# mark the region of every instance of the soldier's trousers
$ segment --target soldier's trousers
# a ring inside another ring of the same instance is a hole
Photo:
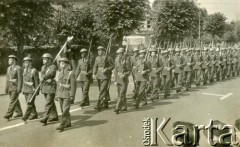
[[[200,69],[194,69],[195,76],[194,74],[195,79],[195,83],[196,85],[200,85],[201,79],[201,74],[202,70]]]
[[[225,79],[226,75],[227,68],[225,67],[227,66],[221,66],[221,72],[222,80]]]
[[[134,85],[133,92],[135,92],[136,88],[136,79],[134,73],[132,73],[133,81]]]
[[[137,83],[136,83],[138,88],[135,92],[136,100],[136,107],[139,107],[139,104],[142,102],[140,101],[144,101],[145,104],[146,102],[145,93],[146,85],[146,81],[137,81]]]
[[[105,106],[109,104],[108,103],[107,95],[109,95],[108,87],[109,85],[110,80],[108,79],[98,79],[99,92],[99,96],[97,106],[97,108],[100,108]]]
[[[191,86],[191,79],[192,71],[184,71],[184,75],[185,79],[184,77],[185,83],[185,84],[187,91]]]
[[[229,64],[227,66],[227,77],[230,77],[232,74],[232,66],[233,65]]]
[[[166,96],[170,95],[170,89],[171,79],[172,79],[170,74],[166,75],[162,75],[162,79],[164,87],[164,96]]]
[[[233,63],[232,66],[232,76],[233,76],[237,75],[237,71],[236,73],[237,70],[237,66],[236,63]]]
[[[70,99],[63,98],[59,98],[59,102],[62,114],[62,118],[61,121],[60,126],[64,126],[63,127],[67,125],[65,124],[71,124],[70,114],[69,110],[70,112],[70,108],[71,104],[69,100]]]
[[[47,122],[48,118],[51,117],[53,119],[58,119],[58,116],[56,106],[54,101],[55,95],[56,94],[52,93],[50,94],[44,94],[46,103],[45,106],[43,117],[42,119],[46,122]]]
[[[181,89],[183,82],[182,83],[183,77],[183,73],[174,73],[175,81],[176,85],[175,83],[177,90],[181,90]]]
[[[219,81],[220,80],[220,76],[221,68],[220,66],[216,66],[215,69],[216,81]]]
[[[90,81],[81,81],[80,83],[82,91],[82,99],[81,103],[84,104],[89,104],[89,95]]]
[[[159,77],[151,77],[151,90],[152,88],[151,96],[151,100],[154,100],[159,98],[159,94],[158,91],[160,83],[160,81],[161,81]]]
[[[34,118],[38,117],[38,112],[37,114],[35,103],[35,99],[36,97],[33,98],[31,102],[29,102],[33,94],[31,93],[24,93],[27,104],[26,112],[25,113],[23,117],[24,119],[28,119],[30,116],[30,118]]]
[[[204,68],[203,70],[202,68],[202,78],[204,86],[206,83],[207,85],[208,75],[208,68]]]
[[[19,94],[18,94],[16,90],[9,92],[10,100],[9,106],[5,116],[9,117],[13,117],[12,116],[15,110],[16,113],[18,113],[18,115],[22,115],[22,111],[20,103],[18,99]]]
[[[121,107],[127,108],[126,103],[126,95],[128,84],[128,82],[125,82],[121,83],[117,83],[117,88],[119,91],[119,96],[115,110],[116,108],[116,110],[120,110],[123,108]]]
[[[208,74],[208,76],[209,82],[213,82],[214,80],[214,76],[216,69],[215,71],[215,67],[209,67]]]

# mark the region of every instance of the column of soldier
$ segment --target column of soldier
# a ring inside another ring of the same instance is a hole
[[[134,94],[133,99],[135,99],[134,107],[137,108],[147,105],[147,95],[150,94],[150,100],[153,102],[160,97],[160,91],[164,92],[164,98],[170,97],[170,89],[173,88],[178,93],[184,89],[188,91],[194,83],[197,86],[204,85],[231,77],[239,75],[240,71],[239,57],[240,53],[239,48],[234,47],[222,48],[212,47],[210,48],[168,47],[159,48],[153,47],[146,49],[133,48],[133,54],[130,58],[127,53],[129,49],[119,48],[116,53],[117,55],[115,62],[108,54],[110,47],[105,48],[102,46],[97,47],[98,55],[94,61],[89,55],[89,50],[84,48],[80,50],[81,57],[76,68],[72,68],[73,59],[63,57],[58,60],[58,66],[55,65],[52,55],[45,53],[42,57],[43,65],[40,72],[41,80],[40,80],[37,69],[32,66],[33,59],[30,57],[23,58],[23,70],[17,64],[17,57],[11,54],[8,59],[9,66],[7,71],[6,90],[10,97],[10,105],[4,118],[8,120],[12,117],[14,112],[17,114],[13,117],[21,117],[24,122],[28,120],[37,119],[38,115],[34,101],[36,97],[40,92],[44,95],[46,103],[43,116],[40,120],[44,127],[49,122],[55,121],[59,120],[54,100],[59,101],[62,114],[61,124],[56,129],[62,132],[66,127],[71,127],[70,111],[70,106],[74,103],[76,90],[76,81],[79,76],[82,94],[80,107],[89,106],[89,91],[92,78],[98,81],[99,93],[98,101],[95,108],[98,111],[108,108],[108,102],[110,99],[109,90],[112,78],[117,86],[118,100],[114,112],[118,114],[123,111],[127,111],[127,104],[126,95],[129,82],[129,76],[132,75],[134,84]],[[27,104],[26,113],[23,115],[18,97],[18,95],[22,92],[25,97]],[[59,71],[59,75],[56,77],[56,71]]]

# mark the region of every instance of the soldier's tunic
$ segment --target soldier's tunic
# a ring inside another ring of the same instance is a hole
[[[61,121],[60,126],[66,126],[66,124],[71,124],[70,114],[69,109],[70,111],[71,102],[71,98],[74,99],[75,99],[76,87],[76,83],[75,76],[74,72],[67,69],[67,68],[65,69],[60,71],[59,74],[57,83],[57,87],[56,96],[59,100],[59,102],[62,114],[62,118]]]
[[[175,58],[175,65],[176,65],[174,69],[174,74],[177,91],[181,90],[181,89],[183,82],[182,83],[183,77],[183,71],[184,67],[186,64],[186,62],[183,56],[179,55],[180,56],[176,55]]]
[[[52,119],[58,119],[58,116],[55,103],[54,101],[56,90],[56,83],[55,79],[54,79],[56,75],[57,67],[55,65],[51,64],[52,65],[43,65],[41,71],[41,76],[43,80],[43,82],[40,88],[43,95],[44,93],[45,100],[46,102],[43,116],[42,120],[45,122],[47,122],[47,119],[48,121],[50,114]]]
[[[149,74],[151,82],[150,81],[151,85],[152,92],[151,95],[151,99],[152,101],[159,98],[159,95],[158,90],[160,86],[161,81],[160,76],[160,72],[161,72],[163,68],[163,64],[161,58],[158,58],[157,56],[155,57],[150,57],[149,62],[150,63],[151,71]]]
[[[114,68],[114,64],[113,60],[109,55],[106,59],[106,62],[105,60],[105,56],[97,56],[93,67],[93,74],[96,75],[98,83],[99,89],[99,97],[97,105],[97,108],[100,109],[104,106],[108,106],[108,102],[107,98],[109,86],[111,78],[112,71]],[[107,70],[104,74],[103,70],[105,69]]]
[[[132,91],[135,91],[136,87],[136,83],[135,76],[137,68],[136,66],[136,62],[138,58],[138,56],[131,56],[130,60],[131,62],[132,74],[134,85],[134,90]]]
[[[238,57],[236,53],[235,53],[233,54],[232,55],[232,59],[233,57],[232,62],[232,75],[235,76],[237,75],[238,65]]]
[[[233,60],[231,53],[228,53],[227,56],[227,77],[230,77],[232,73],[232,58]]]
[[[195,77],[194,75],[195,79],[195,83],[197,86],[200,85],[201,78],[202,66],[201,68],[203,60],[201,55],[199,54],[195,54],[194,58],[195,62],[194,68],[193,66]]]
[[[136,89],[133,97],[136,99],[136,108],[138,108],[140,103],[143,101],[144,101],[144,102],[143,106],[144,105],[147,103],[145,97],[144,93],[145,95],[146,84],[148,80],[148,73],[151,72],[151,68],[149,62],[146,61],[145,58],[138,58],[137,62],[136,66],[137,64],[137,71],[135,77],[136,75],[136,82],[137,86],[135,87],[138,89]],[[143,71],[145,71],[145,74],[142,74]]]
[[[224,80],[226,76],[227,70],[227,58],[225,53],[220,56],[221,68],[221,72],[222,80]]]
[[[170,95],[170,85],[172,78],[172,71],[175,67],[175,63],[173,59],[169,57],[164,57],[162,58],[163,66],[162,75],[162,79],[164,87],[164,97],[166,97]],[[168,69],[169,67],[169,71]]]
[[[115,67],[114,71],[115,81],[117,84],[117,89],[119,93],[119,98],[117,102],[116,108],[115,109],[119,111],[121,110],[125,110],[127,109],[126,100],[126,94],[128,86],[129,80],[128,78],[131,72],[131,64],[129,59],[124,59],[124,57],[120,58],[118,56],[115,60]]]
[[[184,73],[186,90],[188,90],[191,86],[191,77],[193,69],[193,67],[194,63],[195,65],[194,60],[192,55],[185,55],[184,58],[186,62],[186,66],[184,66],[184,70],[183,68]]]
[[[219,81],[220,80],[221,66],[220,55],[218,51],[215,56],[215,69],[216,81]]]
[[[23,84],[22,91],[25,97],[27,104],[27,108],[25,113],[23,117],[25,120],[29,118],[36,118],[38,117],[37,110],[36,112],[35,100],[36,96],[35,95],[30,103],[32,96],[39,85],[39,77],[37,69],[31,67],[29,68],[25,68],[23,71]],[[40,94],[38,90],[36,95]]]
[[[11,65],[13,66],[9,66],[7,70],[6,85],[6,87],[5,92],[9,94],[10,98],[10,103],[7,111],[5,116],[9,118],[13,116],[14,110],[20,116],[22,115],[22,111],[20,103],[18,99],[19,93],[21,92],[22,86],[22,74],[21,67],[17,65]]]
[[[206,85],[207,84],[208,76],[208,72],[209,68],[208,67],[210,62],[210,58],[209,55],[205,54],[203,54],[202,57],[203,60],[201,69],[202,71],[202,72],[203,85]]]
[[[89,99],[89,90],[92,79],[93,65],[93,60],[91,59],[90,58],[88,62],[86,57],[84,58],[83,58],[79,60],[75,75],[77,75],[74,77],[78,78],[76,77],[80,76],[80,81],[82,92],[82,99],[81,104],[85,105],[89,105],[90,104]]]
[[[209,82],[213,82],[214,80],[214,76],[216,69],[216,65],[215,67],[216,63],[216,55],[214,54],[210,54],[209,57],[209,64],[208,68],[209,68],[208,72],[208,76]]]

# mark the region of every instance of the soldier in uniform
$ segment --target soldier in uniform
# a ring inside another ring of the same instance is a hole
[[[210,62],[210,58],[208,53],[208,49],[206,48],[205,47],[202,54],[202,58],[203,60],[201,68],[202,72],[203,85],[206,85],[207,84],[208,76],[208,67]]]
[[[222,52],[220,52],[220,56],[221,68],[221,75],[222,77],[221,76],[222,80],[224,80],[226,76],[227,66],[227,62],[226,51],[224,47],[222,50]]]
[[[24,61],[23,66],[24,64],[23,77],[23,84],[22,91],[25,97],[27,104],[27,108],[25,113],[22,119],[24,121],[28,120],[26,119],[33,120],[31,119],[36,119],[38,118],[38,114],[36,110],[35,101],[36,95],[38,95],[39,93],[39,91],[36,91],[39,85],[39,77],[37,69],[36,69],[32,67],[32,63],[33,59],[29,57],[26,57],[22,60]],[[32,97],[35,91],[37,92],[37,94],[36,93],[32,99]]]
[[[237,52],[236,47],[233,51],[232,56],[233,60],[232,58],[232,75],[233,77],[237,75],[238,63],[238,58],[237,54],[236,50]]]
[[[169,51],[169,55],[170,57],[173,61],[174,63],[176,60],[176,54],[174,53],[176,53],[174,48],[169,48],[168,51]],[[170,88],[176,87],[175,86],[175,80],[174,69],[171,73],[171,75]]]
[[[108,104],[107,93],[109,91],[107,91],[109,87],[108,87],[110,83],[109,83],[111,79],[112,71],[114,68],[114,64],[113,60],[110,56],[106,56],[106,50],[104,47],[100,46],[96,49],[98,49],[98,55],[96,58],[93,68],[93,79],[97,79],[99,88],[99,97],[97,105],[95,108],[95,109],[99,111],[103,108],[108,108]]]
[[[135,91],[136,87],[135,75],[136,73],[136,62],[138,58],[139,51],[138,48],[134,48],[133,51],[133,56],[131,56],[130,61],[131,61],[132,73],[133,80],[134,84],[134,88],[133,93]]]
[[[69,112],[71,104],[75,103],[74,102],[76,90],[76,83],[74,71],[70,70],[69,71],[68,65],[70,65],[70,63],[68,59],[64,57],[59,60],[60,73],[59,71],[57,86],[56,99],[59,102],[62,113],[62,117],[60,125],[56,129],[60,131],[63,131],[65,127],[70,127],[71,125],[70,112]]]
[[[232,73],[232,59],[231,48],[229,47],[227,51],[226,58],[227,56],[227,77],[230,77]]]
[[[159,96],[158,90],[160,86],[161,82],[160,76],[160,72],[162,71],[163,66],[162,61],[157,53],[157,50],[153,49],[151,49],[150,52],[150,56],[149,61],[151,69],[151,71],[149,75],[150,77],[151,83],[150,81],[151,85],[150,85],[152,90],[151,97],[152,102],[160,97]]]
[[[45,98],[46,103],[44,112],[43,117],[40,121],[43,125],[44,127],[47,123],[47,121],[51,122],[52,121],[57,121],[59,120],[57,112],[56,107],[54,100],[56,91],[56,83],[55,79],[57,68],[52,62],[53,58],[49,53],[46,53],[42,55],[43,65],[41,71],[41,79],[42,77],[41,85],[40,89]]]
[[[10,97],[10,103],[7,111],[4,117],[4,118],[8,120],[13,116],[14,110],[17,114],[13,117],[22,117],[22,111],[20,103],[18,99],[19,93],[21,92],[22,88],[22,74],[21,67],[17,65],[17,57],[14,55],[10,55],[8,58],[8,62],[9,66],[7,70],[6,84],[6,88],[5,91]]]
[[[127,110],[126,99],[126,94],[129,81],[128,76],[130,75],[131,71],[131,67],[130,60],[124,54],[124,50],[123,48],[119,48],[116,53],[117,53],[117,57],[115,61],[115,65],[114,74],[113,74],[115,81],[116,86],[117,84],[117,89],[119,94],[119,98],[117,102],[116,108],[115,108],[114,112],[116,112],[116,114],[119,114],[119,111],[125,111]]]
[[[184,71],[185,82],[186,90],[187,92],[191,86],[191,77],[193,69],[194,61],[193,56],[189,50],[186,50],[186,55],[184,55],[184,58],[186,62],[186,66],[185,64],[183,71]]]
[[[214,52],[214,48],[210,48],[209,59],[209,67],[208,65],[209,68],[208,73],[209,81],[210,83],[214,82],[214,76],[216,69],[215,64],[216,66],[216,56]]]
[[[219,81],[220,79],[221,65],[220,56],[220,52],[219,48],[216,48],[215,53],[215,69],[216,81]]]
[[[149,62],[147,62],[147,60],[145,56],[146,51],[144,50],[140,50],[139,53],[139,57],[136,64],[137,65],[136,80],[136,84],[137,89],[136,89],[133,97],[136,99],[136,102],[135,106],[138,110],[140,104],[142,106],[148,105],[145,97],[145,89],[147,88],[148,74],[150,71],[151,73],[151,68]],[[141,102],[144,101],[143,103]]]
[[[163,62],[162,78],[163,83],[164,87],[164,98],[167,98],[165,97],[170,96],[170,86],[172,78],[172,71],[175,67],[175,63],[174,61],[169,54],[169,51],[166,50],[162,52],[163,56],[162,62]]]
[[[196,51],[194,57],[195,62],[196,62],[193,68],[194,70],[194,72],[195,76],[194,74],[195,79],[195,83],[197,87],[198,86],[200,85],[201,75],[202,69],[201,71],[201,66],[203,62],[203,61],[202,57],[200,53],[200,49],[198,48],[196,48],[195,51]]]
[[[182,51],[178,48],[176,48],[175,53],[176,51],[175,59],[175,63],[176,67],[174,69],[174,74],[176,86],[176,91],[177,93],[181,91],[182,86],[183,82],[182,79],[183,81],[183,71],[184,67],[186,64],[186,62],[183,56],[179,53]]]
[[[89,90],[92,78],[93,61],[92,58],[89,58],[88,60],[87,53],[87,49],[83,48],[80,52],[82,58],[78,61],[78,65],[76,71],[76,78],[80,75],[80,81],[82,92],[82,100],[80,105],[81,107],[85,106],[89,106],[90,105],[89,98]]]

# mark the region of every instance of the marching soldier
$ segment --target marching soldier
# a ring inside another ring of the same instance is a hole
[[[119,94],[119,98],[117,102],[116,108],[115,108],[114,112],[116,112],[116,114],[119,114],[119,111],[127,111],[126,98],[126,94],[129,81],[128,76],[129,76],[131,72],[131,68],[130,61],[124,54],[124,50],[123,48],[119,48],[116,53],[117,53],[117,57],[115,61],[115,65],[114,74],[113,74],[115,81],[116,86],[117,84],[117,89]]]
[[[131,60],[132,74],[134,84],[134,88],[133,92],[135,92],[136,86],[135,76],[136,72],[136,62],[138,58],[139,51],[138,48],[134,48],[133,51],[133,56],[131,56],[130,60]]]
[[[37,93],[32,99],[32,97],[39,84],[39,77],[37,69],[36,69],[32,67],[32,63],[33,59],[29,57],[25,57],[23,60],[24,64],[23,62],[24,67],[23,74],[23,84],[22,91],[25,97],[27,104],[27,108],[25,113],[22,119],[25,123],[27,119],[31,120],[33,119],[37,119],[38,117],[37,110],[36,112],[35,99],[37,94],[38,96],[39,92],[38,90]]]
[[[169,51],[169,55],[170,57],[173,61],[174,63],[176,60],[176,58],[175,53],[176,53],[174,48],[170,48],[168,49]],[[170,88],[176,87],[175,86],[175,76],[173,71],[171,72],[172,76],[171,74]]]
[[[74,102],[76,90],[76,83],[74,71],[73,71],[68,68],[70,63],[68,59],[64,57],[59,60],[59,62],[60,72],[58,77],[57,88],[56,96],[56,100],[59,101],[61,110],[62,112],[62,117],[60,125],[56,129],[60,131],[64,131],[64,128],[72,126],[71,125],[70,112],[70,107]]]
[[[230,46],[227,50],[227,55],[226,53],[227,61],[227,77],[230,77],[232,73],[232,57],[231,50]]]
[[[216,48],[215,53],[215,69],[216,81],[219,81],[220,80],[221,66],[220,56],[220,52],[219,48]]]
[[[194,72],[195,76],[194,74],[195,80],[196,87],[197,86],[201,85],[200,84],[201,77],[201,73],[202,69],[201,71],[201,66],[203,62],[203,61],[202,57],[200,53],[200,49],[198,48],[196,48],[195,51],[196,51],[194,57],[195,62],[196,62],[193,68],[194,70]]]
[[[4,118],[8,120],[13,116],[14,110],[17,114],[13,117],[22,117],[22,111],[20,103],[18,99],[19,93],[21,92],[22,88],[22,76],[21,67],[17,65],[17,57],[14,55],[10,55],[8,58],[8,62],[9,66],[7,70],[6,84],[6,88],[5,91],[10,97],[10,103],[7,111],[4,117]]]
[[[136,99],[136,103],[135,106],[138,110],[139,106],[139,105],[143,106],[147,105],[147,102],[145,96],[145,89],[147,88],[148,74],[150,71],[151,73],[151,68],[148,62],[147,61],[146,56],[148,55],[145,55],[146,51],[144,50],[140,50],[139,53],[139,57],[136,64],[137,65],[136,80],[136,89],[133,98]],[[141,102],[144,101],[143,103]]]
[[[209,63],[210,58],[208,54],[208,49],[206,48],[204,48],[202,55],[202,60],[203,60],[201,68],[202,72],[203,85],[206,85],[207,84],[208,76],[208,68],[210,61]]]
[[[162,78],[163,79],[164,91],[164,98],[167,98],[165,97],[170,96],[170,86],[172,78],[172,71],[175,67],[175,63],[174,61],[168,53],[168,51],[166,50],[162,52],[163,56],[162,62],[163,62]]]
[[[216,70],[216,66],[215,66],[217,61],[216,60],[216,54],[214,53],[214,49],[212,48],[210,48],[209,59],[209,67],[208,65],[209,68],[208,73],[209,81],[210,83],[214,82],[214,75]]]
[[[186,62],[186,65],[185,65],[183,70],[184,72],[185,81],[186,91],[190,90],[188,89],[191,88],[191,78],[193,69],[194,61],[193,56],[190,51],[191,50],[186,50],[186,56],[185,54],[184,58]]]
[[[176,51],[175,59],[175,63],[176,67],[174,69],[174,74],[176,86],[177,89],[176,90],[177,93],[181,91],[181,88],[183,83],[182,79],[183,81],[183,71],[184,67],[186,64],[186,62],[183,56],[181,55],[180,54],[181,50],[178,48],[176,48],[175,53]]]
[[[93,61],[92,58],[88,57],[87,56],[87,49],[83,48],[80,52],[82,58],[79,60],[78,65],[76,71],[76,78],[80,75],[80,81],[82,92],[82,100],[80,105],[81,107],[85,106],[89,106],[90,105],[89,98],[89,90],[92,78]]]
[[[238,58],[236,50],[236,47],[233,51],[232,56],[233,60],[232,58],[232,75],[233,77],[237,75],[238,63]]]
[[[42,79],[41,84],[41,88],[40,86],[41,91],[45,98],[46,103],[44,112],[43,117],[40,121],[43,125],[44,127],[47,123],[47,121],[57,121],[59,120],[56,108],[54,101],[56,90],[56,83],[55,79],[57,68],[52,62],[53,58],[49,53],[46,53],[42,55],[43,65],[41,71],[41,75]]]
[[[222,52],[220,52],[220,56],[221,68],[221,72],[222,80],[224,80],[226,76],[227,66],[227,62],[226,51],[224,47],[222,50]]]
[[[106,55],[106,50],[104,47],[100,46],[96,49],[98,49],[98,55],[96,58],[93,68],[93,79],[97,79],[99,88],[99,97],[97,105],[95,108],[95,109],[99,111],[103,108],[105,107],[106,109],[108,106],[107,91],[109,87],[108,87],[110,83],[109,83],[111,79],[112,71],[114,68],[114,64],[113,59],[109,56]]]
[[[162,71],[162,67],[163,67],[162,61],[159,56],[160,53],[157,54],[157,50],[153,49],[151,49],[150,52],[150,56],[149,61],[151,69],[151,71],[149,75],[150,76],[152,93],[151,94],[151,98],[152,102],[156,99],[160,98],[159,97],[158,89],[159,89],[161,81],[160,76],[160,72]]]

